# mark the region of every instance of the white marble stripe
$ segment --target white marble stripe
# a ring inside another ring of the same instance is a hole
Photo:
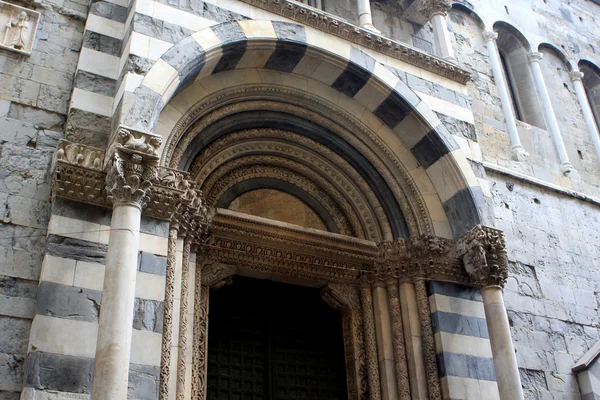
[[[89,14],[86,23],[85,29],[89,31],[95,32],[100,34],[122,40],[124,35],[125,28],[125,24],[93,14]]]
[[[479,357],[492,358],[492,353],[489,339],[475,337],[445,332],[439,332],[435,334],[436,348],[438,352],[444,352],[462,354]]]
[[[474,119],[472,111],[459,105],[431,96],[413,89],[416,94],[434,111],[438,112],[442,114],[450,116],[462,121],[474,124]]]
[[[485,319],[485,313],[483,305],[484,303],[470,300],[438,294],[434,294],[429,297],[431,312],[433,313],[437,311],[458,314],[460,315],[481,318]]]
[[[120,70],[119,69],[120,59],[117,57],[91,49],[83,47],[81,51],[78,65],[78,69],[93,73],[105,77],[116,80],[118,78]]]
[[[71,108],[77,109],[108,117],[112,116],[113,108],[113,97],[100,94],[77,88],[74,88],[73,91],[70,104]]]
[[[40,351],[70,356],[91,358],[95,357],[98,324],[94,322],[79,321],[37,314],[33,319],[29,341],[28,351]],[[134,329],[132,334],[131,355],[130,363],[154,366],[160,366],[161,341],[162,335],[154,332]]]
[[[450,376],[446,376],[441,378],[442,391],[445,399],[448,398],[455,400],[500,400],[497,383],[492,381],[476,380],[477,379]]]
[[[73,218],[52,214],[48,226],[48,234],[67,237],[99,243],[108,244],[108,240],[110,232],[110,226],[93,223]],[[168,238],[144,233],[140,233],[140,246],[139,250],[159,255],[166,256]]]

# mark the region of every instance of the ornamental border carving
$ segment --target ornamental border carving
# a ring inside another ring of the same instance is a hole
[[[471,78],[471,74],[468,70],[408,45],[388,38],[371,30],[360,27],[333,15],[292,0],[240,0],[251,5],[285,17],[297,22],[336,36],[410,64],[458,82],[464,84]]]
[[[173,167],[179,165],[185,152],[197,135],[213,123],[226,116],[241,112],[256,110],[274,110],[296,115],[308,120],[313,121],[337,134],[353,146],[372,163],[382,176],[392,191],[403,213],[410,235],[434,234],[433,224],[429,215],[427,206],[412,177],[393,152],[375,133],[355,117],[344,112],[334,104],[305,92],[292,88],[266,84],[254,85],[224,89],[199,102],[186,112],[175,125],[165,145],[161,158],[161,164],[168,164]],[[265,96],[272,100],[252,100],[240,102],[232,101],[238,98],[245,98],[249,96],[256,97]],[[370,147],[360,138],[369,138],[374,148]],[[379,156],[375,150],[382,152]],[[389,167],[388,160],[394,168]]]

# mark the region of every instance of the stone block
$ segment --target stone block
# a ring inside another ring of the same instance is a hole
[[[134,329],[151,331],[162,334],[163,330],[163,319],[164,313],[163,302],[159,302],[159,301],[136,298],[134,305],[134,314],[133,325]]]
[[[90,393],[93,373],[93,358],[78,357],[33,351],[28,354],[25,369],[25,386],[37,389],[52,390],[75,393]]]
[[[37,304],[37,314],[46,315],[67,319],[71,319],[80,321],[97,322],[99,316],[101,300],[101,292],[93,290],[63,285],[51,282],[46,282],[42,281],[39,286]]]
[[[3,332],[0,336],[0,353],[17,354],[25,354],[27,350],[27,344],[32,321],[24,319],[0,316],[0,332]]]
[[[5,391],[12,391],[17,392],[21,390],[23,381],[23,368],[25,360],[25,356],[12,354],[0,353],[0,392]],[[2,399],[1,394],[0,399]]]
[[[142,272],[160,275],[166,275],[166,265],[167,261],[165,256],[158,256],[154,254],[142,251],[139,256],[138,270]]]
[[[76,239],[53,235],[49,235],[47,240],[46,249],[47,254],[50,254],[59,257],[70,259],[104,264],[107,249],[107,245]]]
[[[150,366],[135,364],[130,364],[128,387],[128,398],[143,400],[155,400],[158,398],[159,380],[159,367],[155,366]]]

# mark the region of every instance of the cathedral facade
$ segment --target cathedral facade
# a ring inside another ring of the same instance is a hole
[[[471,1],[427,0],[378,1],[354,0],[13,0],[0,3],[0,196],[4,205],[0,228],[0,400],[236,400],[427,400],[598,399],[600,390],[600,4],[590,0]]]

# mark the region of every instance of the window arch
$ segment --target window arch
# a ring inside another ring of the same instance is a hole
[[[545,129],[545,123],[542,108],[535,87],[528,58],[528,54],[531,50],[529,43],[519,31],[510,25],[502,22],[498,22],[494,25],[494,29],[498,34],[497,45],[512,100],[514,111],[516,118],[531,125]]]
[[[595,119],[597,127],[600,127],[600,68],[591,62],[582,59],[578,64],[579,70],[584,73],[583,82],[587,97]]]

